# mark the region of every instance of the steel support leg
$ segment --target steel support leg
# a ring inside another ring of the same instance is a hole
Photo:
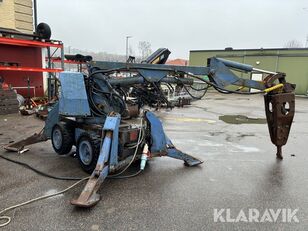
[[[81,207],[90,207],[96,204],[100,200],[100,196],[97,192],[104,180],[107,176],[109,172],[109,163],[110,155],[112,155],[113,144],[118,145],[117,140],[113,140],[119,137],[113,137],[113,132],[118,130],[120,119],[119,114],[114,116],[108,116],[105,122],[103,130],[107,131],[106,132],[100,153],[95,170],[94,170],[89,179],[85,187],[81,193],[78,199],[71,200],[71,204]]]
[[[146,112],[146,118],[148,122],[150,127],[151,137],[151,147],[150,151],[156,156],[166,156],[184,161],[185,166],[195,166],[200,164],[204,162],[198,159],[187,154],[175,148],[171,141],[166,135],[163,129],[161,121],[151,112]]]

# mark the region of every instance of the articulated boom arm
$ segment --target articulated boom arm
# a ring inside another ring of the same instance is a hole
[[[258,69],[246,64],[242,64],[218,58],[212,58],[207,61],[210,67],[209,76],[212,82],[214,82],[218,90],[229,85],[235,85],[241,87],[247,87],[257,89],[259,89],[261,93],[264,92],[265,108],[266,116],[270,135],[272,143],[277,146],[277,158],[282,159],[282,152],[281,147],[287,143],[288,138],[294,115],[295,109],[295,97],[294,93],[295,85],[286,82],[286,75],[283,73],[276,73]],[[253,72],[265,74],[267,75],[262,82],[246,79],[237,77],[230,69],[245,72]]]
[[[141,64],[127,63],[98,62],[89,67],[89,74],[85,76],[81,73],[65,72],[60,73],[61,93],[59,100],[53,107],[49,113],[43,130],[39,133],[18,142],[10,144],[4,148],[13,151],[22,151],[25,146],[50,139],[56,152],[61,155],[69,153],[74,144],[76,148],[76,154],[84,170],[92,173],[84,189],[78,198],[70,202],[75,205],[82,207],[89,207],[94,205],[101,199],[98,190],[105,178],[125,178],[135,176],[142,171],[148,158],[160,156],[166,156],[184,161],[185,165],[190,166],[200,165],[202,161],[177,149],[165,133],[161,122],[151,111],[145,111],[138,129],[121,122],[121,118],[139,116],[139,109],[144,105],[153,105],[160,106],[162,101],[168,106],[168,101],[162,92],[161,84],[167,84],[172,90],[174,84],[178,88],[184,89],[194,98],[187,88],[205,92],[210,86],[222,93],[253,94],[264,94],[266,114],[271,141],[277,146],[277,157],[282,159],[281,147],[286,144],[294,115],[295,101],[294,91],[295,86],[286,82],[285,74],[272,72],[256,69],[251,66],[217,58],[209,58],[207,67],[192,67],[142,63]],[[239,77],[230,70],[245,72],[256,72],[266,74],[264,80],[260,82]],[[132,175],[122,175],[132,163],[139,159],[141,160],[139,171]],[[199,89],[193,87],[194,80],[206,83],[206,87]],[[245,87],[258,89],[258,92],[245,92],[240,90]],[[238,86],[239,90],[230,90],[226,88],[231,85]],[[165,56],[157,61],[154,56],[151,62],[164,62]],[[121,72],[121,79],[114,76]],[[199,76],[208,75],[208,80]],[[118,170],[122,171],[110,175]]]
[[[251,94],[264,94],[265,108],[269,131],[272,143],[277,146],[277,157],[282,159],[281,147],[287,142],[294,115],[295,107],[295,97],[294,93],[295,85],[286,82],[286,77],[284,73],[277,73],[254,68],[253,66],[213,57],[209,59],[206,67],[190,66],[179,66],[160,64],[136,63],[106,62],[92,62],[89,66],[89,75],[84,78],[87,95],[85,103],[89,102],[88,112],[84,116],[94,115],[99,121],[103,121],[109,113],[116,112],[125,117],[130,114],[129,109],[131,101],[126,99],[127,93],[133,93],[137,96],[137,105],[132,105],[138,110],[134,109],[135,114],[139,114],[139,108],[146,104],[151,105],[159,105],[161,99],[165,100],[168,107],[168,102],[161,92],[160,84],[174,84],[182,86],[187,90],[187,86],[193,88],[192,86],[195,80],[205,82],[208,87],[201,89],[205,93],[210,86],[222,93]],[[52,128],[45,126],[44,132],[24,140],[5,146],[9,150],[20,151],[27,145],[48,139],[48,132]],[[232,70],[247,73],[261,73],[267,76],[261,81],[256,81],[238,77]],[[112,74],[121,73],[129,74],[132,77],[117,78]],[[258,89],[258,92],[245,92],[240,90],[244,87]],[[238,90],[230,90],[225,88],[232,85],[239,86]],[[209,81],[199,76],[208,76]],[[57,118],[54,115],[49,118]],[[73,84],[69,83],[68,88]],[[133,88],[132,92],[129,88]],[[48,124],[55,124],[50,122]]]
[[[95,66],[94,71],[92,68],[92,75],[102,74],[97,78],[104,78],[113,73],[126,72],[134,73],[133,77],[119,78],[108,78],[108,83],[114,87],[129,87],[135,85],[146,85],[150,83],[154,84],[167,83],[181,84],[185,86],[192,86],[195,80],[202,81],[213,87],[218,91],[222,93],[251,94],[264,94],[265,108],[269,131],[272,143],[277,146],[277,157],[282,159],[281,147],[286,144],[294,115],[295,107],[295,98],[294,93],[295,85],[286,82],[286,75],[283,73],[278,73],[255,68],[253,66],[219,58],[214,57],[208,59],[207,67],[189,66],[179,66],[156,64],[148,64],[109,62],[93,62],[91,66]],[[232,70],[245,73],[262,73],[265,77],[262,82],[238,77]],[[248,88],[258,89],[260,91],[254,92],[244,92],[240,90],[245,87]],[[231,86],[231,85],[240,87],[236,90],[229,90],[225,88]],[[199,77],[204,75],[208,76],[209,80]]]

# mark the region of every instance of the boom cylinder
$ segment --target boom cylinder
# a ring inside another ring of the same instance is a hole
[[[122,86],[130,86],[136,84],[141,84],[146,83],[146,80],[141,76],[135,76],[137,77],[132,77],[120,78],[116,79],[116,78],[108,80],[111,85]],[[177,79],[172,77],[166,77],[162,79],[161,78],[160,82],[169,83],[174,83],[174,84],[178,83],[182,83],[188,85],[192,85],[194,81],[193,79],[189,78],[181,78],[181,82]]]

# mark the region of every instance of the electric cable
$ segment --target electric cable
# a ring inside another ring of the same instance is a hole
[[[141,132],[142,134],[141,130],[138,135],[138,139],[137,143],[139,143],[139,145],[137,145],[133,156],[129,164],[120,172],[112,175],[109,175],[106,177],[110,178],[114,178],[119,176],[127,170],[131,165],[134,161],[138,151],[139,147],[141,143]],[[140,127],[140,129],[143,129],[143,118],[141,118]]]
[[[216,90],[220,93],[225,94],[232,94],[232,92],[226,91],[224,91],[214,86],[213,86],[215,90]]]
[[[221,93],[227,94],[232,93],[236,94],[249,95],[260,94],[265,93],[264,91],[252,92],[242,92],[230,90],[225,89],[209,81],[203,79],[198,76],[188,73],[184,71],[180,71],[176,70],[177,71],[170,69],[166,69],[166,71],[172,71],[176,73],[182,73],[187,74],[187,75],[200,80],[212,86],[218,91]],[[129,71],[133,70],[134,68],[115,68],[117,69],[101,70],[97,70],[91,73],[91,75],[93,75],[99,73],[111,73],[117,71]],[[139,68],[135,68],[136,69],[145,69],[156,70],[154,69],[160,70],[159,68],[137,67]]]
[[[40,175],[50,178],[60,180],[69,180],[74,181],[84,179],[80,177],[70,177],[56,176],[46,173],[35,168],[26,163],[9,158],[2,155],[0,155],[0,158],[4,159],[11,162],[21,165],[39,174]]]
[[[208,90],[209,86],[210,87],[207,83],[207,86],[203,88],[198,89],[198,88],[193,87],[192,85],[190,86],[189,87],[196,91],[201,91]]]
[[[189,91],[185,85],[183,85],[183,86],[185,90],[193,99],[197,99],[198,100],[202,99],[207,92],[207,90],[206,88],[200,97],[199,97],[192,95]]]
[[[261,90],[257,92],[242,92],[230,90],[225,89],[217,85],[216,84],[209,81],[205,80],[202,78],[198,76],[188,73],[184,72],[186,74],[189,76],[190,76],[206,83],[212,86],[217,90],[218,89],[222,91],[225,91],[227,93],[232,93],[236,94],[249,95],[260,94],[265,93],[265,92]]]
[[[66,188],[65,189],[55,193],[38,197],[32,199],[19,204],[8,207],[0,211],[0,221],[3,220],[6,222],[0,223],[0,227],[2,227],[6,226],[11,222],[12,218],[9,216],[1,216],[1,214],[3,214],[9,211],[26,205],[34,202],[52,197],[56,196],[57,195],[62,194],[70,190],[81,183],[82,182],[89,179],[91,177],[89,176],[84,178],[70,177],[64,177],[54,176],[47,173],[41,171],[23,162],[17,161],[0,155],[0,158],[4,159],[11,162],[21,165],[41,175],[47,177],[54,179],[61,180],[78,180],[77,182]],[[120,174],[124,173],[132,163],[134,160],[140,145],[142,141],[140,137],[141,131],[139,134],[138,144],[139,144],[136,148],[134,155],[130,163],[119,173],[115,175],[111,175],[107,176],[107,178],[114,179],[125,179],[134,177],[140,174],[142,171],[141,169],[135,173],[134,173],[130,175],[126,175],[120,176]],[[141,130],[142,128],[142,119],[141,121]]]
[[[199,100],[203,98],[201,97],[204,97],[205,93],[206,94],[208,87],[206,88],[205,89],[202,95],[202,96],[198,97],[191,94],[181,79],[177,77],[175,77],[176,79],[182,83],[183,87],[188,94],[194,99],[195,99]]]
[[[34,202],[52,197],[62,194],[70,190],[89,178],[90,177],[86,177],[84,178],[83,178],[77,182],[66,188],[65,189],[58,192],[47,195],[40,196],[24,202],[6,208],[0,211],[0,215],[5,213],[11,210],[27,205]],[[6,226],[11,222],[12,218],[8,216],[0,216],[0,220],[5,220],[5,222],[1,223],[0,222],[0,227],[2,227]]]
[[[142,143],[144,138],[144,134],[143,129],[139,132],[142,132],[142,136],[139,143],[137,140],[137,143],[132,145],[133,146],[127,145],[128,150],[129,149],[132,149],[136,147]]]
[[[99,76],[95,76],[94,72],[90,70],[90,74],[89,75],[86,79],[87,85],[86,83],[88,99],[90,106],[91,111],[95,115],[100,117],[102,116],[106,117],[107,113],[102,109],[98,107],[97,107],[95,99],[92,97],[95,95],[100,98],[104,101],[109,103],[113,105],[117,105],[119,108],[119,113],[122,115],[126,108],[125,98],[127,97],[122,98],[122,97],[110,84],[107,80],[108,76],[104,76],[100,79]],[[98,80],[103,82],[107,89],[102,89],[100,84],[97,83]],[[96,72],[96,74],[102,74],[102,72]]]
[[[85,178],[79,177],[71,177],[55,176],[39,170],[26,163],[20,161],[14,160],[10,158],[0,155],[0,158],[4,159],[13,163],[18,164],[31,170],[38,174],[43,176],[46,177],[53,179],[60,180],[77,181]],[[136,173],[131,175],[125,176],[123,177],[126,178],[133,177],[139,174],[141,172],[137,173],[139,172]],[[113,178],[111,174],[110,177],[108,175],[107,178],[118,179],[122,179],[120,178],[114,177]],[[139,145],[142,141],[138,143]]]
[[[113,175],[107,176],[107,178],[114,179],[125,179],[134,177],[140,174],[143,170],[139,169],[136,173],[129,175],[114,176]]]

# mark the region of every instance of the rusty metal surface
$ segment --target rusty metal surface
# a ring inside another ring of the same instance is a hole
[[[286,74],[284,73],[279,73],[275,74],[271,74],[264,78],[266,79],[262,80],[264,81],[266,88],[269,88],[274,86],[277,81],[280,83],[282,83],[284,85],[283,88],[283,92],[288,93],[294,92],[296,86],[297,85],[286,82]]]
[[[265,109],[268,125],[270,135],[272,143],[277,146],[277,158],[282,159],[282,151],[281,147],[286,144],[289,134],[293,120],[295,109],[295,97],[294,93],[279,93],[277,94],[268,94],[264,96],[265,104]]]
[[[8,151],[21,152],[24,148],[26,146],[37,143],[45,141],[47,141],[47,137],[42,133],[36,133],[31,136],[27,138],[21,140],[7,145],[3,147]]]
[[[134,118],[139,116],[139,111],[140,113],[139,106],[136,104],[132,105],[127,105],[128,115],[129,118]]]
[[[78,198],[79,199],[73,199],[71,200],[71,204],[80,207],[91,207],[98,203],[100,199],[100,195],[96,192],[99,190],[100,186],[108,174],[108,167],[106,167],[107,164],[103,158],[101,163],[98,161],[94,171],[92,173],[86,185]],[[107,131],[106,134],[104,143],[102,149],[105,151],[100,154],[101,155],[109,155],[110,146],[110,142],[106,142],[106,139],[111,139],[112,137],[112,131]],[[104,172],[104,170],[107,171],[107,172]],[[100,156],[99,159],[100,161]]]

